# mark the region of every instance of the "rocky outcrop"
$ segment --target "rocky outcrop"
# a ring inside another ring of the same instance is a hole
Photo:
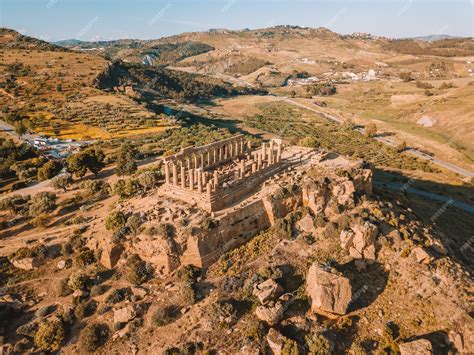
[[[416,260],[417,263],[424,264],[428,264],[434,259],[424,248],[420,247],[417,247],[413,249],[411,253],[412,257]]]
[[[297,225],[299,229],[300,230],[305,233],[310,234],[311,234],[315,233],[315,229],[313,217],[309,214],[305,215],[300,221],[298,221]]]
[[[257,318],[263,321],[272,326],[277,324],[283,319],[285,308],[283,303],[279,301],[278,302],[258,306],[255,311]]]
[[[270,301],[276,300],[283,292],[283,288],[276,282],[272,279],[269,279],[257,285],[254,285],[253,289],[253,293],[259,300],[262,305]]]
[[[410,342],[399,344],[400,355],[429,355],[433,354],[432,346],[430,342],[431,341],[429,341],[425,339],[421,339]]]
[[[350,255],[354,258],[359,259],[363,258],[373,260],[376,258],[376,249],[375,244],[378,233],[378,227],[368,221],[364,223],[353,226],[348,230],[343,230],[340,235],[340,242],[341,248],[348,250]]]
[[[281,334],[276,330],[273,328],[271,328],[268,333],[266,338],[267,340],[268,345],[274,355],[281,355],[282,351],[283,348],[287,339]]]
[[[24,270],[32,270],[42,265],[42,263],[40,259],[33,257],[31,258],[26,258],[15,260],[13,260],[12,264],[17,268]]]
[[[135,308],[131,305],[127,305],[126,307],[121,308],[114,311],[114,323],[126,323],[135,318],[136,314]]]
[[[335,273],[324,270],[319,264],[315,263],[309,269],[306,281],[306,290],[311,300],[311,309],[315,312],[324,312],[341,315],[346,313],[352,297],[352,291],[349,279]]]

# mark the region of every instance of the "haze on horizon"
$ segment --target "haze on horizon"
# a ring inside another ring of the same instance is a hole
[[[367,32],[372,34],[395,38],[442,34],[467,37],[474,36],[474,0],[446,0],[442,1],[416,0],[208,0],[199,1],[185,0],[138,0],[134,1],[124,0],[0,0],[0,27],[12,28],[24,34],[50,41],[67,39],[94,40],[107,40],[127,38],[150,39],[173,35],[185,32],[204,31],[213,28],[224,28],[234,30],[246,28],[263,28],[278,25],[296,25],[308,27],[326,27],[338,33]]]

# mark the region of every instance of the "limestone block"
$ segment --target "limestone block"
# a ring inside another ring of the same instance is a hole
[[[12,262],[15,267],[24,270],[31,270],[36,268],[42,265],[42,263],[40,259],[36,258],[22,258],[24,259],[15,260]]]
[[[306,281],[306,290],[311,299],[311,307],[314,312],[322,311],[341,315],[346,314],[352,295],[352,290],[349,280],[345,277],[324,270],[321,266],[315,263],[309,269]]]
[[[403,343],[399,345],[400,354],[403,355],[429,355],[433,354],[431,342],[425,339],[420,339],[411,342]]]
[[[269,279],[255,286],[254,284],[253,293],[259,300],[261,304],[265,304],[269,301],[277,299],[283,292],[282,287],[276,282],[272,279]]]

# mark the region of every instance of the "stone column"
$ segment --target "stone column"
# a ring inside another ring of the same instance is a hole
[[[261,152],[257,152],[257,169],[258,171],[262,169],[262,154]]]
[[[265,161],[266,159],[267,154],[266,143],[263,143],[262,146],[262,160]]]
[[[217,163],[217,149],[215,148],[213,148],[213,164]]]
[[[251,158],[252,148],[251,143],[250,141],[247,141],[247,156],[250,161]]]
[[[190,185],[189,187],[192,192],[194,189],[194,169],[190,169],[189,172],[189,185]]]
[[[240,177],[242,180],[245,176],[245,162],[246,161],[242,160],[240,162]]]
[[[178,178],[177,167],[175,163],[176,162],[172,162],[172,166],[173,180],[173,184],[174,186],[178,186]]]
[[[225,148],[223,146],[219,146],[221,147],[218,147],[218,160],[219,162],[223,160],[224,153],[223,149]]]
[[[257,170],[257,164],[253,163],[252,164],[252,171],[251,169],[253,175],[254,174],[255,174]]]
[[[208,180],[208,172],[204,172],[203,175],[203,186],[205,186],[207,184]]]
[[[198,159],[197,154],[194,154],[194,164],[193,168],[197,169],[198,167]]]
[[[185,189],[186,185],[186,174],[184,165],[182,163],[181,168],[181,173],[180,171],[181,179],[181,188],[184,189]]]
[[[278,164],[281,160],[281,158],[282,150],[281,144],[280,142],[277,146],[277,156],[276,160]]]
[[[244,142],[243,138],[241,139],[239,145],[240,143],[240,154],[242,155],[246,154],[244,152]]]
[[[166,162],[164,163],[165,177],[165,183],[168,184],[170,183],[170,173],[169,169],[168,162]]]
[[[218,189],[219,183],[218,172],[216,171],[214,171],[214,175],[213,177],[215,189],[216,190]]]
[[[206,191],[208,194],[212,192],[211,181],[208,181],[206,185]]]
[[[197,183],[198,193],[202,193],[203,192],[202,175],[202,170],[198,170],[197,173]]]
[[[190,166],[190,157],[188,156],[185,157],[187,167],[188,171],[191,167]]]
[[[200,153],[200,168],[203,169],[204,167],[204,154],[202,153]]]

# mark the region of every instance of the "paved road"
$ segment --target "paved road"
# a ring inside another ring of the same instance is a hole
[[[458,208],[468,212],[474,215],[474,206],[473,206],[460,202],[448,197],[421,190],[408,187],[402,184],[392,183],[386,183],[374,182],[375,185],[378,186],[386,187],[391,190],[400,191],[405,191],[408,193],[424,197],[436,201],[447,203]]]
[[[435,157],[429,155],[413,148],[409,148],[405,151],[423,160],[429,161],[446,169],[465,177],[474,178],[474,172],[467,170],[456,165]],[[319,114],[329,119],[340,124],[344,121],[342,119],[326,113],[291,99],[283,96],[282,100],[286,102],[306,109]],[[391,140],[385,137],[374,137],[374,139],[382,143],[394,147],[398,145]],[[365,131],[360,128],[356,128],[356,130],[362,133]]]

